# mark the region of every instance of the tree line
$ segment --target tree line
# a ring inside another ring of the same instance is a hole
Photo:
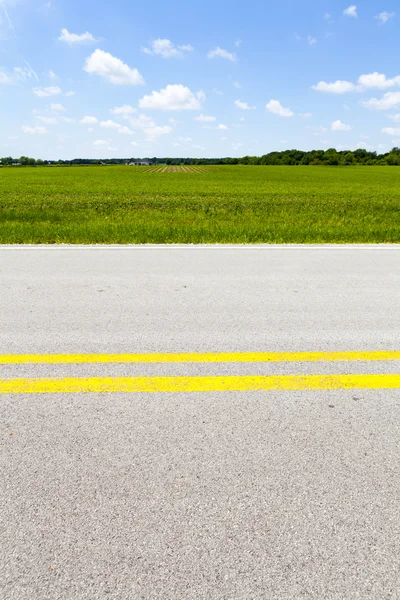
[[[38,166],[61,165],[115,165],[128,164],[132,162],[146,161],[154,165],[164,164],[171,165],[257,165],[292,166],[305,165],[316,166],[320,165],[337,166],[366,165],[381,165],[400,166],[400,148],[394,147],[390,152],[379,154],[363,149],[338,151],[333,148],[326,150],[303,151],[295,149],[269,153],[262,156],[245,156],[241,158],[228,157],[224,158],[175,158],[163,157],[95,159],[78,158],[70,160],[43,160],[22,156],[18,158],[8,157],[0,158],[0,166]]]

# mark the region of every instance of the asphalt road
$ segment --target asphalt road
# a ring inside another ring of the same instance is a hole
[[[399,375],[400,367],[392,352],[400,350],[400,247],[0,247],[0,355],[99,354],[294,352],[388,351],[388,360],[348,360],[229,362],[56,362],[9,361],[0,365],[0,599],[114,599],[207,600],[394,599],[400,598],[400,384],[392,389],[332,389],[133,393],[1,393],[1,381],[19,379],[99,378],[182,377],[328,375]]]

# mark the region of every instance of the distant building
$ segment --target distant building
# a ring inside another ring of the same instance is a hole
[[[132,162],[128,163],[130,167],[131,166],[150,166],[151,164],[150,162],[146,161],[138,161],[136,162]]]

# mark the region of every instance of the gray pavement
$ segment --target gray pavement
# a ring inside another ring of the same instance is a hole
[[[0,395],[0,599],[227,599],[231,600],[364,599],[400,599],[400,390],[333,390],[313,392],[228,392],[180,394],[126,394]],[[400,350],[400,247],[273,247],[0,247],[0,354],[61,353]],[[0,378],[83,376],[362,373],[400,373],[399,362],[323,363],[214,364],[0,365]]]

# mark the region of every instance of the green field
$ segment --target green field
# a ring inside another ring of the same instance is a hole
[[[400,167],[301,167],[217,166],[205,167],[203,173],[186,173],[156,172],[140,167],[113,166],[109,167],[66,167],[0,168],[0,243],[335,243],[400,242]]]

